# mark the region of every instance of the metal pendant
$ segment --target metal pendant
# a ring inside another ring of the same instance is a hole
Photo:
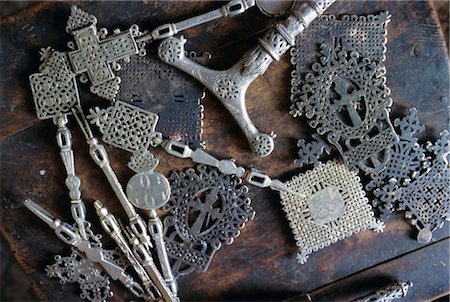
[[[73,248],[71,255],[66,257],[61,257],[60,255],[56,255],[54,264],[47,266],[46,272],[49,277],[58,277],[61,284],[77,282],[80,286],[81,291],[80,298],[95,302],[101,302],[112,296],[113,294],[110,288],[110,282],[107,274],[102,270],[84,257]]]
[[[385,224],[376,220],[356,172],[350,170],[343,164],[331,161],[325,164],[320,164],[315,168],[303,174],[296,176],[290,181],[286,182],[287,187],[294,191],[301,192],[304,196],[295,195],[284,192],[280,193],[281,203],[289,221],[290,226],[295,236],[299,250],[297,257],[300,263],[306,263],[309,254],[347,237],[362,230],[373,229],[380,233],[383,229]]]
[[[293,102],[291,114],[295,116],[305,115],[310,126],[316,129],[320,135],[326,135],[329,142],[337,148],[349,168],[358,167],[367,173],[382,171],[389,157],[389,147],[395,143],[398,139],[389,120],[389,111],[393,100],[388,97],[390,91],[386,84],[386,70],[383,64],[385,47],[385,25],[389,19],[388,15],[383,14],[377,17],[353,17],[346,16],[339,22],[330,16],[320,20],[338,24],[339,30],[331,30],[329,34],[337,34],[328,39],[328,44],[323,43],[320,47],[320,61],[313,64],[311,70],[304,77],[299,73],[299,69],[305,66],[303,55],[304,50],[299,50],[304,44],[299,45],[293,53],[293,62],[297,66],[294,74],[291,98]],[[360,35],[367,37],[367,41],[359,45],[355,37]],[[327,31],[333,27],[320,27]],[[372,50],[372,45],[380,45]],[[301,43],[300,37],[296,43]],[[372,28],[377,28],[376,33]],[[370,43],[376,40],[376,44]],[[330,47],[330,43],[336,44]]]
[[[330,155],[331,151],[331,146],[318,135],[316,134],[312,134],[312,137],[314,140],[308,143],[303,139],[299,139],[297,145],[300,149],[298,153],[299,158],[294,161],[295,165],[299,168],[305,165],[312,165],[315,167],[320,163],[319,159],[320,159],[324,152]]]
[[[40,73],[31,74],[29,78],[36,111],[37,117],[42,120],[54,117],[59,114],[70,113],[72,107],[80,104],[79,96],[75,76],[70,69],[66,53],[57,52],[50,49],[52,48],[45,48],[40,51],[42,63],[40,67]]]
[[[250,205],[251,201],[248,195],[248,187],[241,184],[241,179],[233,175],[223,175],[215,168],[199,164],[195,169],[191,168],[183,172],[175,172],[170,176],[172,192],[169,202],[162,208],[167,214],[164,220],[165,241],[168,255],[172,262],[172,270],[175,277],[197,271],[206,271],[213,256],[223,243],[228,245],[232,243],[234,238],[238,236],[247,221],[254,218],[255,213]]]
[[[415,134],[424,131],[425,127],[421,124],[417,117],[417,109],[411,108],[408,115],[400,119],[396,119],[393,124],[398,128],[399,141],[391,147],[390,154],[390,158],[387,162],[383,171],[370,174],[371,179],[365,188],[370,192],[372,189],[375,197],[372,202],[373,206],[377,208],[381,218],[386,218],[394,211],[399,195],[394,193],[395,187],[402,186],[421,170],[426,150],[419,144]],[[395,179],[395,185],[393,181],[389,182],[390,179]]]
[[[115,75],[113,71],[118,71],[122,67],[117,63],[121,60],[129,60],[130,56],[139,54],[145,56],[145,41],[137,42],[136,39],[144,35],[139,29],[138,25],[132,25],[129,30],[122,32],[118,29],[114,30],[112,35],[108,36],[108,32],[104,27],[97,31],[97,20],[94,15],[90,15],[75,6],[72,6],[66,29],[67,32],[73,35],[75,43],[69,42],[68,47],[73,50],[67,53],[75,75],[81,74],[80,82],[85,82],[90,81],[91,85],[90,89],[92,93],[109,100],[114,100],[119,89],[120,78]]]
[[[124,63],[121,70],[116,73],[121,79],[120,88],[116,99],[132,104],[148,111],[155,112],[160,118],[157,127],[164,137],[183,142],[194,148],[200,148],[204,146],[202,139],[202,129],[203,107],[199,101],[205,96],[204,87],[190,77],[171,66],[163,63],[158,57],[151,53],[147,53],[145,57],[139,56],[132,57],[128,63]],[[198,57],[195,52],[191,52],[187,55],[194,61],[204,65],[210,56],[207,52]]]
[[[97,107],[94,109],[90,109],[90,113],[87,117],[92,124],[96,124],[103,135],[101,140],[113,146],[130,152],[134,152],[140,150],[146,150],[150,145],[154,147],[162,143],[162,137],[161,133],[155,130],[158,119],[158,115],[139,108],[121,101],[117,101],[106,109],[101,109]]]

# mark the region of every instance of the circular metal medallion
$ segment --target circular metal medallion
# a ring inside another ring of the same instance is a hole
[[[131,203],[138,208],[148,210],[157,209],[164,205],[170,197],[171,190],[169,182],[165,176],[160,173],[147,171],[134,175],[129,181],[126,188],[127,195]]]
[[[270,17],[281,17],[287,15],[291,10],[294,4],[294,0],[284,0],[280,1],[268,0],[256,0],[256,4],[260,11],[264,14]]]

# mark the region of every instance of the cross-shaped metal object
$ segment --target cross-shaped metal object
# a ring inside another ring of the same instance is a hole
[[[115,78],[113,71],[112,73],[111,63],[128,57],[138,53],[138,49],[133,36],[130,30],[107,39],[100,41],[94,24],[89,26],[72,32],[78,49],[68,53],[71,63],[76,74],[87,72],[89,78],[94,86],[98,85]]]

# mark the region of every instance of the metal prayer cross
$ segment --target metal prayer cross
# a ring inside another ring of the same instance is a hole
[[[205,203],[203,203],[199,200],[193,205],[193,209],[198,210],[199,214],[195,222],[191,227],[191,232],[195,235],[200,234],[202,226],[203,226],[206,219],[208,224],[210,218],[216,219],[220,217],[220,209],[213,207],[214,204],[218,199],[219,188],[214,188],[206,194],[205,197]]]
[[[68,53],[71,63],[76,74],[87,72],[89,78],[94,86],[98,85],[106,81],[112,80],[115,76],[112,71],[111,67],[111,63],[138,53],[138,49],[130,30],[122,34],[110,38],[100,42],[95,25],[92,25],[73,32],[72,31],[78,49]]]

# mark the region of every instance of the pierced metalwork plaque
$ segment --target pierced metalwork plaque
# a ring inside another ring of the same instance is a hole
[[[301,175],[293,177],[291,181],[286,182],[287,187],[294,191],[303,193],[305,197],[284,192],[280,193],[282,204],[299,249],[297,256],[299,262],[306,263],[309,254],[347,237],[363,229],[373,229],[379,233],[383,230],[384,224],[376,220],[356,172],[350,170],[344,165],[331,161],[325,164],[320,164],[315,168]]]
[[[40,73],[31,74],[29,78],[37,116],[40,119],[47,119],[63,113],[70,113],[72,107],[80,103],[75,76],[71,71],[68,63],[66,54],[64,53],[53,51],[49,48],[41,50],[41,59],[43,63],[40,67]]]
[[[253,219],[255,213],[250,205],[251,201],[248,195],[248,187],[241,184],[241,179],[233,175],[223,175],[215,168],[199,164],[195,169],[189,169],[184,172],[175,172],[170,176],[172,195],[169,201],[163,208],[168,214],[164,220],[165,241],[168,255],[172,262],[172,270],[175,277],[188,274],[193,271],[206,271],[214,254],[224,243],[229,245],[237,237],[247,221]]]
[[[420,122],[417,117],[417,109],[411,108],[408,115],[400,119],[394,120],[394,125],[398,128],[397,132],[399,135],[399,141],[391,147],[390,158],[386,163],[384,170],[378,173],[374,173],[370,174],[371,179],[365,188],[369,191],[374,190],[373,206],[378,209],[381,218],[386,218],[395,208],[399,196],[393,191],[397,185],[402,186],[417,173],[421,170],[421,167],[425,158],[425,149],[419,144],[415,134],[419,132],[423,132],[425,128]],[[391,178],[396,179],[396,184],[388,183]]]
[[[106,109],[100,109],[97,107],[94,109],[90,109],[90,113],[87,117],[92,124],[96,124],[103,135],[101,140],[111,145],[125,150],[131,152],[142,150],[146,150],[150,145],[154,147],[158,145],[162,142],[162,134],[154,130],[158,121],[158,115],[139,108],[121,101],[117,101],[111,106]]]
[[[298,50],[304,46],[299,37],[297,41],[297,48],[293,52],[293,63],[297,65],[292,82],[293,86],[291,98],[293,102],[291,113],[295,116],[304,115],[308,118],[309,125],[317,130],[320,135],[326,135],[329,142],[336,147],[349,167],[358,167],[367,173],[381,171],[389,157],[389,147],[398,140],[390,121],[388,112],[392,103],[389,97],[390,91],[386,85],[385,68],[383,64],[385,48],[385,26],[390,17],[386,13],[378,16],[358,17],[344,16],[341,22],[336,21],[335,17],[329,16],[320,20],[327,21],[327,27],[322,29],[336,35],[329,37],[328,44],[320,42],[320,61],[313,63],[308,73],[303,76],[298,70],[305,65],[302,51]],[[338,23],[341,31],[334,31],[329,22]],[[356,37],[366,37],[363,43],[358,43]],[[308,65],[317,60],[312,58]],[[333,43],[330,48],[329,43]]]
[[[132,57],[128,63],[124,63],[122,69],[116,73],[121,79],[120,88],[117,97],[117,99],[134,105],[146,110],[157,113],[160,118],[157,129],[165,137],[182,142],[194,148],[199,148],[205,146],[201,136],[202,132],[203,107],[199,101],[205,96],[204,88],[195,80],[171,66],[164,63],[155,55],[151,53],[147,53],[145,57],[139,56]],[[195,52],[191,52],[186,55],[199,64],[205,64],[209,57],[208,52],[198,57]]]
[[[120,79],[113,73],[121,68],[117,61],[124,60],[129,60],[130,56],[139,54],[145,55],[144,42],[137,43],[135,39],[143,35],[139,30],[138,25],[132,25],[130,29],[124,32],[117,29],[113,31],[113,35],[108,36],[108,32],[104,27],[97,31],[97,19],[91,15],[72,5],[71,13],[67,24],[66,31],[74,36],[75,43],[69,42],[68,47],[73,50],[67,53],[73,69],[76,74],[82,74],[80,81],[86,83],[89,79],[92,84],[90,88],[91,92],[103,98],[114,100],[119,88]]]

